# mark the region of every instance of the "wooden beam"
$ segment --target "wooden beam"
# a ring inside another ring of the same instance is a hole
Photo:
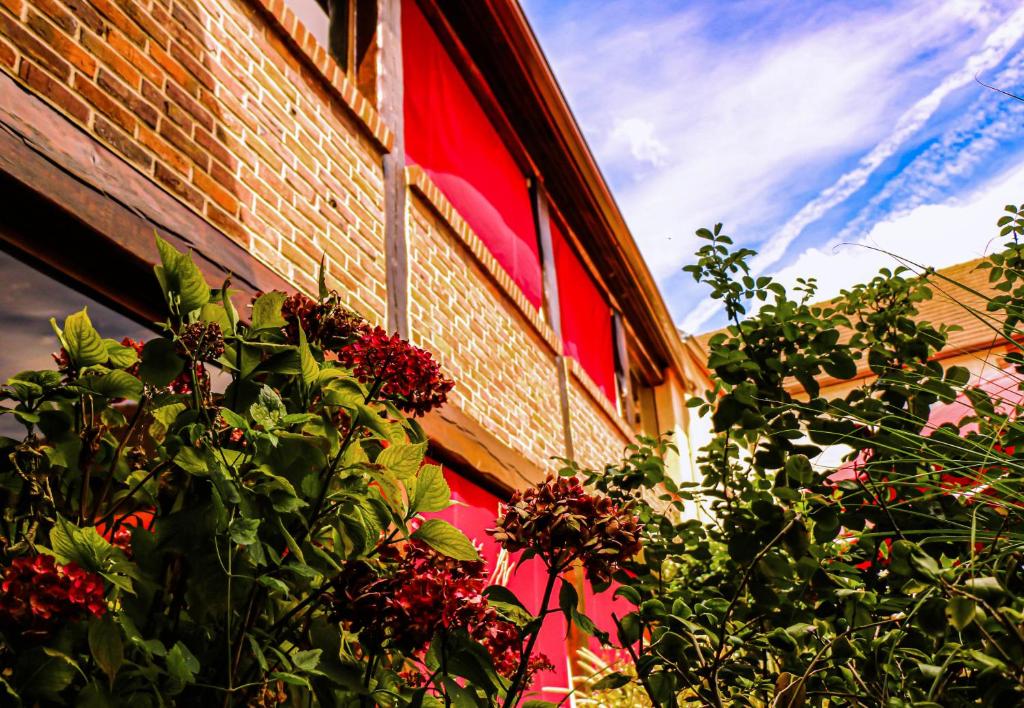
[[[395,136],[392,150],[383,156],[385,249],[386,255],[387,316],[387,329],[405,338],[409,337],[409,287],[408,244],[406,230],[407,190],[405,175],[403,68],[401,26],[401,0],[380,0],[379,11],[381,33],[381,65],[379,109],[383,120]]]
[[[554,257],[554,249],[551,231],[549,205],[546,193],[538,180],[534,178],[530,181],[534,220],[540,250],[544,295],[544,303],[549,323],[560,344],[562,337],[561,316],[557,275]],[[569,401],[569,385],[566,364],[562,350],[555,353],[558,374],[560,408],[565,446],[564,454],[567,458],[574,459],[574,448]]]

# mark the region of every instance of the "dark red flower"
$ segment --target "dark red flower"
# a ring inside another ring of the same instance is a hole
[[[368,329],[368,325],[362,317],[339,304],[337,296],[333,294],[321,303],[301,293],[295,293],[287,298],[282,305],[281,313],[286,322],[284,333],[288,343],[299,344],[299,325],[310,342],[315,343],[327,350],[336,350],[349,343]]]
[[[73,563],[61,566],[49,555],[15,557],[0,576],[0,625],[7,629],[15,630],[24,635],[47,635],[64,623],[80,621],[91,616],[102,616],[106,611],[104,582],[99,575],[84,570]]]
[[[408,656],[421,658],[438,629],[463,629],[490,652],[496,671],[507,677],[514,675],[522,648],[522,639],[518,627],[500,616],[482,593],[489,583],[484,562],[453,560],[416,541],[410,541],[403,548],[393,573],[386,575],[366,563],[350,563],[335,584],[336,591],[332,598],[335,620],[346,622],[351,631],[358,632],[364,646],[385,647],[397,650]],[[530,674],[553,667],[544,655],[534,655],[529,665]]]
[[[636,517],[627,511],[619,508],[606,496],[588,493],[577,478],[548,478],[544,483],[513,494],[494,528],[487,530],[509,553],[528,551],[540,557],[550,569],[564,570],[574,561],[580,560],[591,582],[607,582],[621,564],[633,558],[640,550],[640,525]]]
[[[217,323],[207,322],[195,322],[184,327],[181,332],[177,344],[178,352],[187,359],[199,362],[213,362],[224,353],[225,345],[223,335],[220,327]]]
[[[409,414],[420,416],[445,403],[449,392],[455,383],[443,374],[430,352],[412,345],[395,334],[389,336],[383,328],[374,327],[363,334],[359,339],[338,351],[338,359],[341,364],[352,369],[354,374],[361,382],[378,386],[378,397],[391,401],[400,409]]]

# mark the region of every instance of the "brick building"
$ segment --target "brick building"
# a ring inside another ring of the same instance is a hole
[[[7,373],[45,363],[54,346],[43,314],[70,312],[84,301],[105,336],[137,335],[161,302],[149,269],[156,257],[153,231],[180,247],[189,247],[212,282],[230,275],[243,294],[277,288],[313,291],[318,264],[324,255],[329,286],[345,294],[352,308],[433,351],[458,385],[445,409],[425,419],[434,457],[446,463],[468,527],[473,513],[491,514],[500,495],[557,467],[551,456],[570,455],[591,466],[615,460],[634,433],[674,430],[685,452],[688,424],[684,400],[703,376],[697,348],[682,342],[516,0],[203,0],[0,0],[0,220],[3,324],[8,338],[0,362]],[[683,452],[679,473],[688,474],[689,456]]]

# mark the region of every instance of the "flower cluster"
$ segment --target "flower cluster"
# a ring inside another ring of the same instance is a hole
[[[496,670],[508,678],[517,670],[522,646],[520,632],[516,625],[502,618],[482,593],[489,583],[483,561],[458,561],[443,555],[416,540],[404,545],[393,574],[382,576],[368,564],[350,563],[336,583],[332,602],[336,620],[346,622],[365,645],[395,649],[408,656],[418,656],[425,652],[438,628],[463,628],[490,653]],[[553,668],[545,655],[534,655],[528,665],[528,675]]]
[[[18,631],[23,635],[47,635],[64,623],[79,621],[90,616],[101,616],[106,610],[103,580],[96,574],[86,571],[72,563],[61,565],[48,555],[15,558],[0,576],[0,626]]]
[[[322,302],[316,301],[301,293],[295,293],[287,298],[282,305],[281,313],[286,323],[284,333],[288,343],[298,344],[300,325],[309,342],[314,342],[328,350],[336,350],[349,343],[368,329],[368,325],[362,317],[335,302],[337,298],[333,296]]]
[[[196,322],[185,326],[178,337],[179,353],[191,360],[213,362],[224,353],[225,344],[222,332],[219,324],[211,322]]]
[[[527,551],[538,555],[550,568],[561,571],[577,560],[581,562],[591,582],[606,583],[621,564],[633,558],[641,549],[640,536],[641,528],[637,518],[626,510],[618,508],[608,496],[589,494],[577,478],[549,478],[544,483],[514,494],[498,519],[496,527],[487,531],[509,552]]]
[[[379,387],[378,396],[392,402],[401,410],[416,417],[444,404],[455,383],[443,374],[430,352],[412,345],[395,334],[389,336],[385,330],[378,326],[366,331],[354,342],[342,348],[338,353],[339,363],[352,369],[355,376],[363,383],[370,383]]]
[[[168,389],[174,394],[190,395],[193,390],[193,376],[191,371],[187,369],[181,373],[168,385]],[[200,384],[200,392],[204,393],[209,391],[210,385],[209,375],[203,363],[196,363],[195,368]],[[121,340],[121,345],[134,349],[141,360],[142,352],[146,343],[126,337]],[[140,364],[137,362],[125,371],[139,378]],[[221,339],[221,354],[223,351],[223,339]]]

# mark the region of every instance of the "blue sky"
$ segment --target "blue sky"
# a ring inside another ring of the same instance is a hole
[[[936,268],[972,259],[993,250],[994,224],[1004,203],[1024,201],[1024,104],[981,87],[973,78],[1024,95],[1024,6],[1012,0],[841,1],[695,0],[522,0],[527,14],[609,183],[678,323],[689,332],[704,331],[724,324],[722,314],[681,268],[692,259],[695,229],[721,221],[737,242],[760,251],[754,269],[791,285],[797,277],[818,277],[822,298],[896,263],[872,246]]]

